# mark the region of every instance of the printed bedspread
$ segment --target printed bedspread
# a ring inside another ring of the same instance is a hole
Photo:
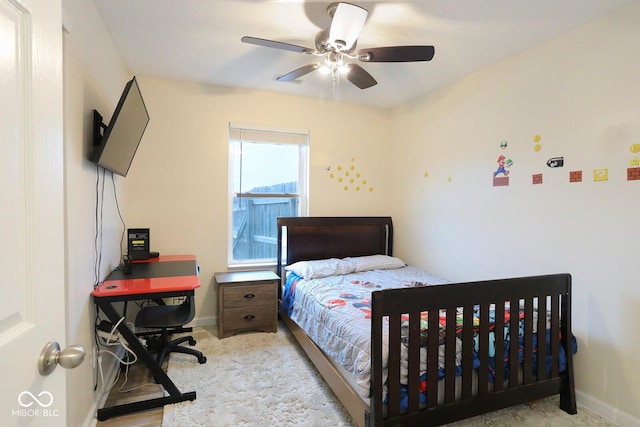
[[[353,375],[360,395],[365,398],[369,398],[370,380],[370,359],[371,293],[376,290],[392,288],[421,286],[450,283],[444,279],[411,266],[390,270],[375,270],[319,279],[305,280],[292,273],[288,273],[282,300],[282,308],[328,356],[335,360]],[[439,378],[444,378],[444,330],[445,318],[441,315],[440,324],[440,361]],[[426,349],[424,345],[421,349],[421,379],[426,390]],[[509,352],[508,328],[511,315],[507,307],[505,311],[505,360]],[[492,345],[493,329],[490,333],[490,367],[489,378],[493,379],[495,366],[493,362],[495,349]],[[403,345],[401,380],[406,385],[406,348]],[[423,313],[421,324],[422,333],[425,339],[428,325],[426,313]],[[456,336],[457,361],[459,366],[461,352],[461,341]],[[560,371],[564,370],[566,359],[561,348]],[[462,328],[462,313],[458,314],[456,321],[458,331]],[[476,351],[474,352],[474,366],[479,367]],[[577,350],[575,338],[572,337],[573,353]],[[546,369],[550,370],[550,358],[547,354]],[[478,313],[474,313],[474,326],[477,326]],[[523,343],[521,337],[519,343],[521,359]],[[505,364],[505,379],[508,378],[508,364]],[[455,375],[461,375],[461,368],[457,366]],[[523,328],[522,312],[518,317]],[[495,318],[492,310],[489,318]],[[387,361],[387,354],[383,354],[383,358]],[[547,342],[550,337],[547,329]]]

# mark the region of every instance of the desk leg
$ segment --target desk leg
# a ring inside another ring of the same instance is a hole
[[[150,370],[155,378],[164,388],[169,394],[169,396],[105,408],[98,409],[97,414],[98,421],[103,421],[113,416],[128,414],[140,411],[161,407],[167,404],[176,403],[184,401],[196,399],[196,392],[181,393],[177,387],[171,380],[152,356],[140,342],[133,331],[127,326],[125,322],[120,322],[117,329],[127,342],[129,347],[144,363]],[[118,323],[121,316],[110,302],[97,301],[96,304],[114,324]]]

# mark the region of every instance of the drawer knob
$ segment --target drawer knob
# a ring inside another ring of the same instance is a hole
[[[251,315],[248,315],[244,316],[244,319],[247,320],[251,320],[255,318],[255,316],[250,314]]]
[[[248,294],[243,297],[246,299],[250,299],[255,298],[255,295],[253,294]]]

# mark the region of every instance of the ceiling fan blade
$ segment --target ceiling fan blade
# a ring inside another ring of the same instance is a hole
[[[377,81],[363,68],[357,64],[353,63],[349,63],[347,66],[349,70],[346,77],[350,82],[361,89],[366,89],[373,86],[377,84]]]
[[[243,36],[241,39],[242,42],[261,46],[273,48],[295,52],[302,53],[313,53],[315,50],[308,48],[288,43],[275,41],[259,38],[247,36]]]
[[[338,3],[334,11],[329,33],[329,43],[338,49],[347,50],[353,46],[359,36],[368,14],[368,10],[355,5],[347,3]]]
[[[312,63],[296,69],[288,73],[283,75],[276,78],[277,81],[292,81],[317,69],[321,65],[318,63]]]
[[[433,58],[435,51],[434,46],[394,46],[390,47],[383,47],[363,49],[359,50],[357,54],[359,60],[366,62],[404,62],[429,61]]]

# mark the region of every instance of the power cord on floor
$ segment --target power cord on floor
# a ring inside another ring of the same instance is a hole
[[[103,347],[115,347],[120,346],[125,349],[126,355],[123,359],[114,352],[108,349],[102,348],[97,348],[97,362],[99,374],[99,378],[103,386],[102,392],[106,393],[110,391],[119,379],[121,370],[119,369],[113,382],[108,387],[105,381],[104,372],[102,364],[104,354],[112,356],[121,366],[125,365],[125,382],[120,386],[121,390],[128,378],[128,370],[129,366],[137,362],[137,355],[129,347],[127,342],[119,332],[117,328],[125,319],[123,315],[116,324],[112,326],[108,321],[102,321],[96,325],[96,337],[99,345]]]

